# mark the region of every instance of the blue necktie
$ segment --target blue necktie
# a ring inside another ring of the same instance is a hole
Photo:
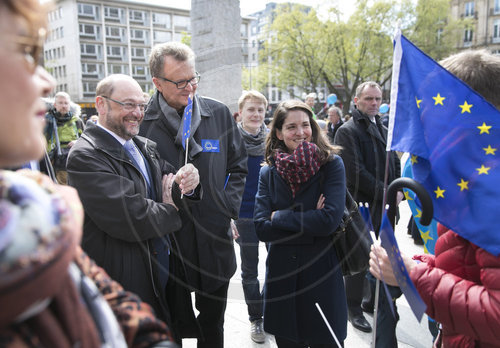
[[[132,140],[129,140],[125,142],[124,147],[128,152],[131,156],[135,163],[139,168],[145,179],[149,188],[150,184],[150,179],[145,165],[143,156],[142,156]]]

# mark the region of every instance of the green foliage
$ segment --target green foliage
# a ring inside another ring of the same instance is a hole
[[[259,69],[251,68],[252,87],[262,90],[269,85],[276,86],[284,90],[291,90],[293,85],[305,92],[317,92],[317,86],[326,85],[329,91],[335,93],[344,106],[344,112],[348,112],[350,101],[353,100],[356,87],[363,81],[372,80],[384,85],[390,81],[392,64],[392,38],[399,24],[404,34],[433,58],[440,59],[452,53],[459,27],[463,29],[464,22],[453,21],[450,17],[450,0],[360,0],[356,0],[356,11],[346,21],[335,8],[330,9],[327,18],[319,18],[315,11],[302,5],[290,4],[278,6],[268,29],[260,39],[264,42],[263,49],[259,51]],[[249,87],[249,70],[243,69],[244,88]]]

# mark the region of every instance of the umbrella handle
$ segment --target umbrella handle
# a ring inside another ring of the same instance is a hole
[[[422,215],[419,222],[423,225],[427,226],[431,223],[433,216],[433,205],[432,200],[429,194],[423,185],[422,185],[413,179],[405,177],[401,177],[392,181],[387,190],[387,203],[389,204],[389,208],[387,213],[390,221],[395,221],[397,192],[403,188],[407,188],[411,190],[416,194],[420,201],[422,205]]]

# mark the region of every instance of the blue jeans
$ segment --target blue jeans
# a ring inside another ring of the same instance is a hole
[[[252,322],[259,319],[262,319],[263,313],[263,306],[262,295],[260,291],[260,286],[258,278],[258,257],[259,241],[257,237],[253,220],[248,218],[241,218],[235,221],[240,236],[237,240],[240,247],[242,284],[246,303],[248,308],[249,320]]]

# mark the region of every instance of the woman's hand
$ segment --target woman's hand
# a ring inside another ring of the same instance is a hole
[[[325,202],[325,198],[323,194],[321,194],[317,203],[317,205],[316,209],[323,209],[325,205],[324,202]]]
[[[386,250],[382,246],[373,244],[371,247],[370,258],[369,265],[370,263],[370,271],[373,276],[380,280],[383,280],[386,284],[394,286],[398,286],[398,284],[395,276],[388,256]],[[409,274],[413,268],[417,263],[409,257],[403,254],[401,254],[406,268]]]

